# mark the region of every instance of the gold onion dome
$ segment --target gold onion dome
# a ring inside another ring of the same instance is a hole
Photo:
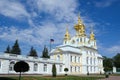
[[[80,14],[78,17],[78,25],[77,23],[74,27],[77,32],[81,27],[79,27],[83,25],[81,18],[80,20]]]
[[[80,14],[78,17],[78,22],[74,27],[77,32],[78,35],[82,36],[86,36],[85,31],[85,27],[81,19],[80,18]]]

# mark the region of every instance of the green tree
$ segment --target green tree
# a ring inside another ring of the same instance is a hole
[[[18,40],[16,40],[12,48],[11,52],[12,54],[16,54],[20,55],[21,53],[21,49],[19,47]]]
[[[50,58],[50,56],[48,54],[48,48],[47,50],[46,46],[44,46],[44,49],[42,53],[42,58]]]
[[[113,65],[113,60],[110,58],[108,58],[104,56],[103,64],[104,70],[105,72],[110,71],[112,71]]]
[[[3,52],[7,53],[10,53],[11,51],[9,44],[6,49],[7,50]]]
[[[17,72],[20,72],[19,76],[19,80],[21,80],[21,72],[27,72],[29,69],[29,64],[23,61],[21,61],[17,62],[14,66],[14,70]]]
[[[55,77],[56,77],[57,74],[56,70],[56,66],[57,65],[53,64],[52,69],[52,76]]]
[[[65,74],[67,77],[68,68],[64,68],[64,71],[67,73]]]
[[[113,57],[114,65],[116,68],[120,68],[120,53],[117,54]]]
[[[28,56],[38,57],[36,50],[35,50],[32,46]]]

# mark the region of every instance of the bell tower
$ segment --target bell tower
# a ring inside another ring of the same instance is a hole
[[[91,31],[89,41],[92,47],[95,47],[93,48],[97,49],[96,41],[94,32],[92,27],[91,26]]]

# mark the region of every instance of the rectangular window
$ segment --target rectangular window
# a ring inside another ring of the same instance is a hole
[[[47,64],[44,64],[43,71],[46,72],[47,72]]]
[[[72,61],[72,55],[71,57],[71,63]]]
[[[59,70],[59,72],[62,72],[62,65],[60,65]]]
[[[92,71],[92,65],[91,67],[91,73]]]
[[[71,67],[71,73],[72,71],[72,65]]]
[[[76,55],[75,57],[75,63],[76,61]]]
[[[95,73],[96,69],[94,66],[94,71]]]
[[[37,71],[38,69],[38,64],[35,63],[34,66],[34,71]]]
[[[78,67],[78,72],[80,72],[80,67]]]
[[[87,65],[87,72],[89,72],[89,67]]]
[[[0,69],[1,67],[1,60],[0,62]]]
[[[76,65],[75,67],[75,73],[76,71]]]
[[[78,57],[78,61],[80,64],[80,57]]]
[[[82,42],[82,38],[80,38],[80,42]]]
[[[88,64],[88,56],[86,59],[86,63]]]
[[[85,44],[85,39],[87,38],[84,38],[84,42]]]

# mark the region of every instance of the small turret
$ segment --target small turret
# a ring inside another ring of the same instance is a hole
[[[91,27],[90,39],[89,39],[91,46],[95,48],[96,49],[97,49],[96,42],[95,35],[93,31],[93,28]]]
[[[91,29],[90,38],[90,40],[95,40],[95,35],[93,31],[93,29]]]
[[[71,38],[68,30],[68,26],[66,29],[66,32],[64,38],[64,44],[66,44],[70,41],[70,37]]]

